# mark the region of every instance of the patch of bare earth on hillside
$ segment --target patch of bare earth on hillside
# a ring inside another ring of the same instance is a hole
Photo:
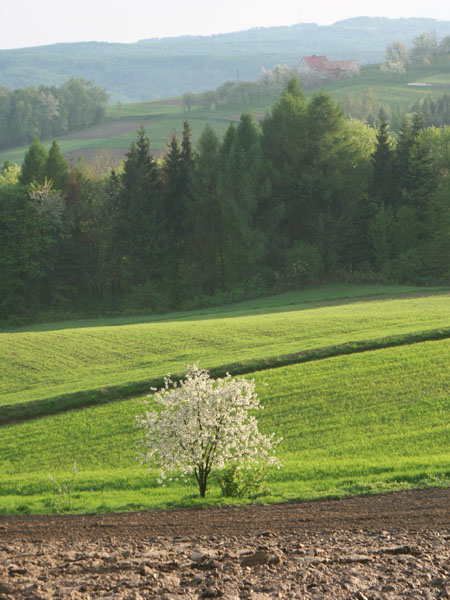
[[[386,495],[282,505],[193,509],[81,516],[0,517],[0,599],[54,599],[117,600],[223,598],[228,600],[313,599],[429,599],[450,598],[450,489],[432,489]]]
[[[171,99],[157,100],[147,102],[146,104],[158,106],[181,106],[182,101],[181,98],[175,98]]]
[[[70,161],[75,162],[82,156],[85,161],[88,164],[95,160],[99,153],[103,152],[105,148],[80,148],[64,154],[65,158]],[[129,147],[127,148],[108,148],[107,150],[111,155],[118,162],[126,158],[126,156],[129,151]],[[155,150],[151,149],[150,152],[152,156],[157,157],[161,156],[162,152],[159,150]]]
[[[60,141],[82,140],[95,139],[106,139],[124,134],[133,131],[137,131],[142,124],[145,127],[149,127],[160,121],[160,119],[152,119],[139,121],[134,120],[124,121],[121,120],[92,127],[88,129],[59,138]]]

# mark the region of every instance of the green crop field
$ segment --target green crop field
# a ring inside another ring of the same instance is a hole
[[[194,144],[207,123],[222,137],[229,124],[239,119],[240,112],[233,111],[229,108],[225,110],[208,111],[193,109],[187,114],[180,105],[174,105],[169,98],[167,106],[162,101],[158,103],[149,102],[125,105],[118,111],[117,107],[110,107],[108,115],[111,120],[104,124],[58,138],[57,140],[62,152],[67,158],[83,156],[88,160],[96,150],[105,149],[112,151],[118,159],[123,158],[128,151],[132,141],[136,140],[138,128],[143,124],[150,139],[151,150],[158,155],[166,149],[170,136],[174,133],[181,137],[184,120],[188,119],[192,132],[192,137]],[[7,160],[13,163],[21,164],[28,146],[0,151],[0,164]],[[269,106],[249,107],[256,111],[265,113]],[[43,142],[48,151],[51,144],[51,140],[47,140]]]
[[[356,97],[361,97],[368,88],[372,88],[379,101],[392,106],[398,105],[405,109],[415,102],[422,100],[426,95],[430,95],[434,98],[438,97],[448,90],[444,87],[438,86],[416,87],[407,85],[410,83],[450,83],[450,76],[449,67],[445,65],[409,70],[407,74],[399,78],[395,78],[382,72],[378,64],[364,67],[362,75],[351,79],[341,80],[326,85],[325,89],[331,94],[336,101],[340,101],[350,94]]]
[[[396,286],[342,286],[318,288],[313,294],[308,290],[241,304],[226,308],[177,314],[152,319],[147,322],[124,322],[120,320],[76,322],[58,326],[49,325],[13,332],[0,332],[0,408],[20,403],[18,417],[23,405],[53,399],[53,413],[58,410],[58,399],[69,394],[84,393],[114,386],[115,397],[135,392],[131,384],[150,381],[170,373],[182,374],[186,365],[198,361],[204,367],[210,368],[239,363],[250,363],[248,370],[258,367],[259,362],[276,357],[323,349],[330,354],[336,345],[362,343],[370,347],[374,341],[401,335],[408,342],[408,336],[427,333],[426,339],[435,336],[434,331],[450,327],[450,291]],[[369,298],[364,297],[383,293],[389,295]],[[411,297],[401,297],[409,293]]]
[[[283,438],[278,453],[285,463],[281,469],[269,472],[266,486],[258,500],[263,502],[306,499],[437,485],[450,485],[450,383],[448,370],[450,339],[343,356],[253,374],[264,409],[259,416],[261,430],[267,433],[274,431]],[[54,493],[49,472],[59,484],[70,482],[70,469],[75,461],[79,472],[73,489],[71,510],[76,512],[124,510],[237,501],[222,498],[215,479],[205,501],[198,500],[195,487],[173,483],[166,487],[159,486],[156,476],[136,461],[140,431],[135,428],[135,417],[146,409],[141,399],[130,399],[3,427],[0,449],[0,512],[52,512],[63,499]]]

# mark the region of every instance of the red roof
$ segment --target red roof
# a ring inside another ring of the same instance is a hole
[[[343,71],[349,70],[358,65],[355,60],[335,60],[331,61],[323,61],[326,63],[320,65],[320,68],[324,70],[333,69],[339,69]]]
[[[315,55],[311,56],[303,57],[303,59],[308,65],[311,69],[315,68],[317,69],[323,62],[327,62],[327,60],[326,56],[318,56]]]

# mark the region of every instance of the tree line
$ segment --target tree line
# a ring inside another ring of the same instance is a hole
[[[0,148],[11,148],[18,145],[29,143],[34,136],[44,139],[55,137],[96,125],[104,119],[109,96],[105,90],[89,81],[72,78],[58,87],[41,85],[37,87],[29,86],[25,88],[12,90],[5,87],[0,87]]]
[[[122,310],[159,311],[221,303],[322,282],[334,281],[422,283],[449,283],[450,273],[450,160],[447,149],[450,138],[450,127],[426,128],[420,112],[404,117],[396,143],[390,136],[388,122],[381,113],[378,131],[361,121],[345,119],[340,108],[325,91],[315,93],[308,102],[296,79],[292,78],[259,127],[247,112],[220,137],[207,125],[193,149],[189,124],[186,120],[181,140],[172,135],[164,156],[157,160],[151,155],[149,138],[141,127],[121,168],[96,177],[80,164],[69,169],[55,142],[48,154],[36,138],[30,147],[21,169],[6,164],[0,177],[0,320],[33,320],[50,315],[98,314]]]
[[[341,103],[344,114],[349,118],[354,118],[362,120],[374,127],[378,128],[380,124],[380,114],[384,114],[390,122],[390,127],[392,131],[398,132],[402,125],[405,114],[409,114],[411,119],[413,114],[421,112],[423,116],[425,127],[431,126],[440,127],[446,125],[450,125],[450,94],[444,93],[438,97],[433,98],[431,94],[424,95],[423,98],[410,104],[405,110],[397,104],[392,107],[388,104],[382,103],[377,97],[373,88],[368,87],[362,96],[355,96],[348,94]]]
[[[418,36],[414,37],[410,48],[402,41],[396,40],[387,46],[385,60],[380,67],[383,72],[395,76],[403,76],[409,68],[413,67],[418,68],[435,63],[442,57],[447,56],[450,52],[450,36],[446,36],[439,43],[434,32],[425,32]]]

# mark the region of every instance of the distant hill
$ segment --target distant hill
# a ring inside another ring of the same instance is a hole
[[[360,17],[340,21],[328,27],[310,23],[281,27],[257,28],[238,32],[207,36],[188,36],[142,40],[133,44],[94,42],[71,43],[11,50],[0,50],[0,84],[12,88],[43,84],[58,85],[72,77],[84,77],[106,88],[111,95],[111,102],[148,100],[175,96],[188,91],[196,92],[214,88],[229,80],[251,80],[257,77],[262,66],[270,68],[277,64],[296,65],[304,54],[326,54],[329,59],[354,58],[364,65],[383,61],[386,45],[396,39],[408,42],[425,31],[434,31],[439,39],[450,34],[450,21],[410,18],[395,19]]]

